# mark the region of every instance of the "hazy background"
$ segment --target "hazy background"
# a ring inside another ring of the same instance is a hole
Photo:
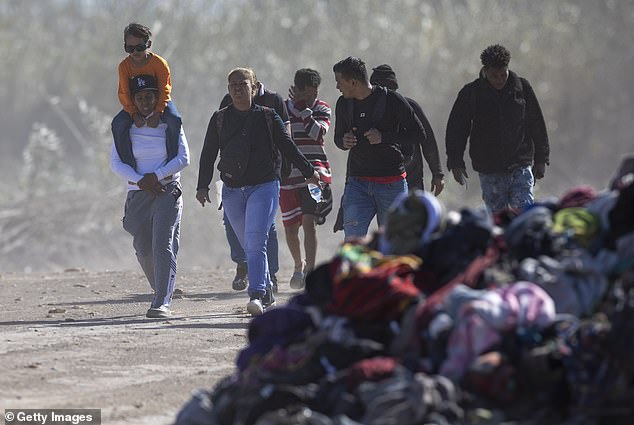
[[[623,153],[634,151],[633,135],[634,1],[485,0],[285,0],[171,1],[149,0],[1,0],[0,5],[0,103],[0,165],[3,177],[0,187],[0,271],[59,270],[72,267],[95,269],[136,269],[130,236],[120,228],[126,186],[109,168],[111,118],[120,108],[117,97],[117,65],[124,57],[122,31],[128,23],[136,21],[152,27],[153,51],[168,59],[171,68],[174,100],[183,115],[193,163],[183,172],[184,208],[179,266],[183,268],[231,267],[219,211],[200,207],[194,198],[199,156],[208,120],[226,91],[226,73],[235,66],[252,66],[266,86],[285,96],[296,69],[311,66],[322,73],[321,97],[333,107],[339,94],[336,89],[331,65],[351,54],[365,59],[368,68],[390,62],[397,74],[402,93],[419,100],[434,128],[445,169],[444,135],[447,117],[459,89],[478,75],[480,52],[489,44],[502,43],[513,52],[510,68],[528,79],[535,89],[547,122],[551,144],[551,165],[535,190],[538,197],[557,196],[575,184],[588,183],[599,189],[605,186]],[[441,198],[450,208],[481,204],[478,178],[471,172],[467,191],[448,177]],[[336,207],[340,196],[345,168],[345,154],[334,147],[330,133],[326,140],[335,178]],[[342,232],[332,234],[333,213],[320,229],[320,261],[329,257],[342,238]],[[291,265],[278,217],[282,267]]]

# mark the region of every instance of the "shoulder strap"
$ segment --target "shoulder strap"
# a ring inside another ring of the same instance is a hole
[[[273,119],[274,109],[267,107],[262,107],[266,121],[271,147],[272,159],[276,162],[278,153],[281,160],[280,177],[283,179],[288,177],[291,173],[292,167],[292,163],[282,152],[279,148],[275,145],[273,137]]]
[[[375,125],[382,119],[385,113],[386,108],[387,92],[387,88],[378,85],[378,98],[375,105],[372,117],[373,121]]]
[[[348,121],[349,129],[350,130],[352,129],[354,120],[354,100],[352,99],[345,99],[344,97],[344,99],[346,103],[346,116]]]
[[[216,121],[216,126],[219,139],[220,137],[223,123],[224,119],[224,114],[226,110],[226,107],[221,109],[217,112]]]
[[[276,147],[273,140],[273,109],[265,106],[261,106],[262,110],[264,114],[268,132],[270,143],[271,143],[273,156],[275,157],[275,153]]]
[[[273,137],[273,112],[271,108],[267,107],[263,107],[265,117],[270,138],[272,139]]]

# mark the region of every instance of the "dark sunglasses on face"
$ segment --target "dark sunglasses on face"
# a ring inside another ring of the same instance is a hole
[[[149,46],[145,43],[146,44],[130,45],[124,44],[124,50],[128,53],[133,53],[135,50],[139,52],[145,51],[148,47]]]

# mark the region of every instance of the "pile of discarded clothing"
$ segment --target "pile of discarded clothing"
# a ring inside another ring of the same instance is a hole
[[[238,354],[236,371],[209,390],[199,390],[178,414],[176,425],[281,424],[415,424],[632,425],[634,419],[634,185],[631,181],[623,180],[611,190],[596,192],[590,186],[575,187],[559,199],[536,203],[526,211],[507,211],[493,215],[477,208],[446,213],[433,195],[414,191],[394,204],[384,230],[368,243],[345,243],[331,261],[320,266],[307,277],[305,292],[290,299],[288,303],[253,319],[248,330],[249,344]]]

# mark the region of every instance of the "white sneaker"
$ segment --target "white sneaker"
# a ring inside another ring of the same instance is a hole
[[[164,305],[161,306],[157,308],[151,308],[147,311],[146,316],[148,318],[167,318],[172,316],[172,313],[168,306]]]
[[[247,305],[247,311],[253,316],[258,316],[263,314],[264,310],[261,299],[257,298],[252,298]]]

